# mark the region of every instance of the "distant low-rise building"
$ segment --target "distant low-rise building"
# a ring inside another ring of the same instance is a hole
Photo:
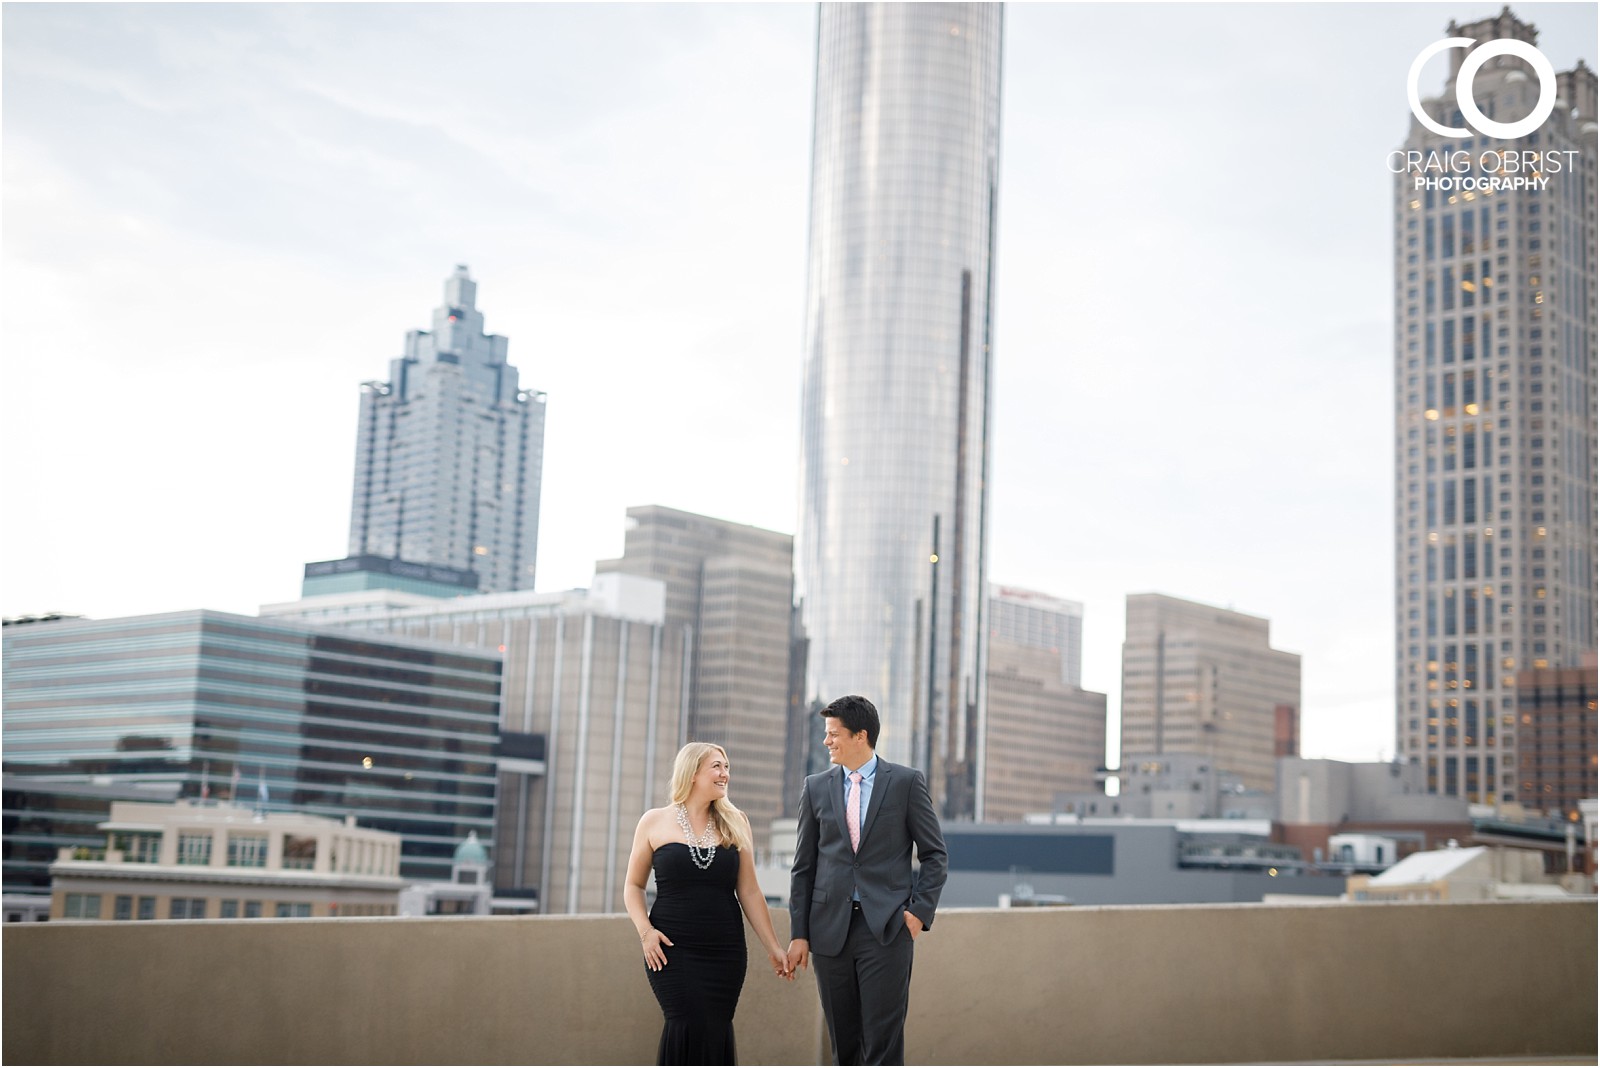
[[[1096,791],[1059,794],[1054,801],[1054,811],[1068,814],[1156,819],[1242,819],[1271,820],[1275,803],[1272,794],[1247,786],[1239,775],[1218,767],[1211,757],[1179,753],[1125,753],[1119,774],[1119,793],[1112,797]]]
[[[3,797],[3,835],[0,839],[0,851],[6,878],[4,898],[4,922],[28,922],[48,920],[51,908],[50,865],[59,858],[63,846],[103,849],[106,835],[100,826],[110,818],[110,804],[116,800],[171,804],[179,795],[180,783],[61,781],[6,773],[0,777],[0,793]]]
[[[944,830],[949,853],[949,877],[940,899],[943,906],[994,907],[1009,899],[1009,904],[1072,904],[1077,905],[1260,902],[1266,894],[1336,897],[1343,882],[1305,873],[1298,849],[1270,841],[1270,820],[1196,820],[1097,819],[1061,816],[1039,816],[1020,824],[946,824]]]
[[[1377,875],[1351,875],[1346,883],[1350,900],[1358,902],[1424,901],[1428,902],[1477,901],[1566,895],[1564,889],[1545,875],[1543,859],[1537,852],[1499,847],[1478,846],[1462,848],[1453,845],[1444,849],[1415,853]]]
[[[353,816],[343,822],[295,813],[263,812],[242,806],[181,801],[171,804],[112,801],[104,848],[64,847],[51,867],[51,920],[245,919],[271,917],[395,915],[403,880],[399,877],[402,836],[356,825]]]
[[[336,560],[312,562],[305,565],[301,592],[304,598],[373,590],[401,591],[436,598],[474,595],[478,592],[478,577],[473,571],[445,567],[435,564],[420,564],[367,554]]]
[[[1592,889],[1592,873],[1594,869],[1594,842],[1581,822],[1572,821],[1559,814],[1547,815],[1513,802],[1497,805],[1471,805],[1472,831],[1465,844],[1508,847],[1532,852],[1542,857],[1546,877],[1560,880],[1574,890],[1586,884]]]
[[[1419,765],[1394,762],[1353,763],[1333,760],[1292,757],[1278,760],[1274,840],[1297,846],[1312,863],[1328,862],[1336,871],[1349,866],[1332,854],[1331,838],[1366,833],[1394,841],[1397,856],[1439,847],[1451,840],[1467,840],[1473,829],[1465,798],[1428,793],[1425,771]]]
[[[495,912],[530,912],[536,910],[536,902],[512,898],[496,900],[493,896],[489,855],[474,832],[455,851],[450,880],[410,884],[400,894],[399,914],[403,916],[489,915]]]
[[[1342,871],[1348,874],[1360,873],[1373,874],[1382,872],[1395,864],[1398,856],[1398,844],[1395,839],[1378,835],[1353,833],[1329,836],[1327,852],[1321,866],[1324,871]]]

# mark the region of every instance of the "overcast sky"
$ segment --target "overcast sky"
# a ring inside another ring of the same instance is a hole
[[[304,562],[345,556],[359,383],[384,376],[408,329],[425,327],[454,264],[470,264],[489,331],[506,335],[524,385],[549,392],[538,586],[586,586],[595,560],[621,554],[624,509],[653,502],[792,533],[796,525],[799,384],[815,14],[812,5],[6,5],[3,14],[3,528],[0,612],[115,616],[204,607],[243,612],[296,597]],[[1006,20],[998,254],[991,578],[1086,604],[1084,684],[1118,700],[1124,595],[1155,590],[1269,617],[1275,646],[1303,655],[1305,753],[1366,760],[1393,753],[1390,152],[1407,134],[1406,69],[1447,24],[1497,14],[1499,3],[1292,5],[1008,5]],[[1516,4],[1558,71],[1595,58],[1595,5]],[[1443,57],[1423,77],[1425,97],[1443,85]]]

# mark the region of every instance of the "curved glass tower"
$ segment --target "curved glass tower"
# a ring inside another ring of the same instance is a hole
[[[1000,114],[1002,11],[1000,4],[823,4],[819,17],[803,387],[800,523],[796,546],[797,595],[809,648],[806,695],[813,704],[856,692],[873,699],[884,720],[879,753],[926,769],[936,798],[948,816],[978,815],[984,697],[984,603],[994,246]]]

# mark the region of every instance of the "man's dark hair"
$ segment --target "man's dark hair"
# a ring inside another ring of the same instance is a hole
[[[875,707],[867,698],[857,695],[848,695],[839,698],[820,710],[819,715],[825,718],[836,718],[851,735],[866,730],[869,746],[875,749],[880,730],[880,717]]]

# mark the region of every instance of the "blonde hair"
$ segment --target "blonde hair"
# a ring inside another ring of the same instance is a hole
[[[671,780],[671,800],[674,805],[684,805],[688,801],[694,779],[706,757],[713,753],[719,753],[725,762],[729,760],[726,750],[720,745],[704,742],[689,742],[681,748],[674,761]],[[714,798],[711,803],[711,818],[723,843],[731,843],[749,855],[752,850],[747,817],[726,798]],[[693,832],[699,834],[699,829],[694,827]]]

